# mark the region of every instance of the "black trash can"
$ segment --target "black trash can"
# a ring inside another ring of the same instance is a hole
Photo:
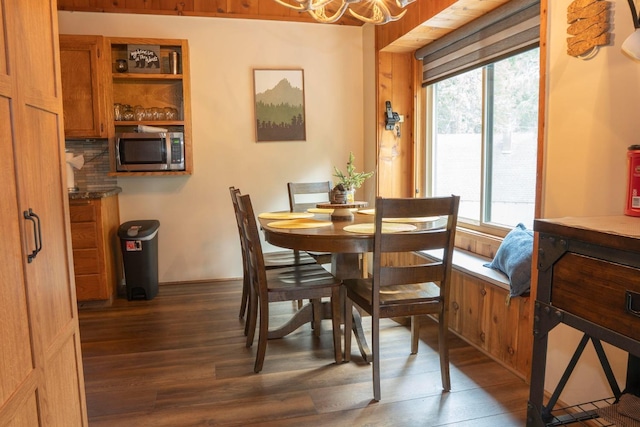
[[[140,299],[152,300],[158,294],[158,231],[160,224],[158,220],[139,220],[122,223],[118,230],[123,258],[127,300]]]

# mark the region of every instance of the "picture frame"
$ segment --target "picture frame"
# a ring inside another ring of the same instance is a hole
[[[306,141],[306,125],[304,91],[304,71],[300,69],[253,69],[254,83],[254,101],[256,142],[289,141]]]
[[[160,45],[146,45],[132,44],[127,46],[127,57],[128,73],[134,73],[159,74],[161,70],[160,49]]]

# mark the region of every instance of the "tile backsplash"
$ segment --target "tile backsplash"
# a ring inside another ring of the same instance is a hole
[[[117,177],[108,175],[110,169],[109,160],[108,140],[104,139],[97,139],[95,140],[67,140],[65,143],[66,151],[74,154],[74,156],[84,155],[84,166],[80,169],[74,169],[76,186],[81,189],[104,187],[113,187],[117,186]]]

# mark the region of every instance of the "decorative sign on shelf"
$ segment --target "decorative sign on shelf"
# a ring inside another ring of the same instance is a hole
[[[128,73],[160,73],[160,45],[127,45],[128,63]]]
[[[575,0],[568,5],[567,14],[567,22],[569,26],[566,32],[571,36],[567,38],[567,51],[568,55],[584,59],[588,59],[596,55],[599,46],[610,44],[610,31],[609,16],[610,2],[603,0]]]

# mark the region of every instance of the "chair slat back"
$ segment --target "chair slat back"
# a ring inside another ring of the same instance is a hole
[[[401,284],[408,284],[432,282],[441,282],[445,276],[445,269],[442,262],[435,262],[428,264],[423,264],[412,266],[391,266],[381,268],[379,279],[382,286],[386,285]]]
[[[247,259],[247,265],[252,286],[260,299],[267,300],[267,286],[266,271],[258,227],[255,215],[249,195],[245,194],[238,197],[238,209],[244,241]]]
[[[452,258],[457,221],[459,201],[459,196],[432,198],[377,198],[375,209],[375,223],[373,269],[374,294],[382,287],[391,285],[412,284],[430,282],[448,283],[451,272]],[[385,265],[383,254],[424,251],[425,250],[442,250],[442,260],[431,262],[427,260],[420,264],[392,265]],[[414,222],[418,229],[410,232],[388,233],[382,233],[382,218],[424,218],[426,217],[441,217],[435,222]]]
[[[324,181],[322,182],[314,182],[298,183],[290,182],[287,184],[288,190],[290,209],[291,212],[303,212],[310,208],[315,208],[317,203],[329,202],[331,189],[331,181]]]
[[[451,236],[448,229],[441,228],[430,230],[422,230],[410,233],[402,233],[402,238],[397,238],[397,233],[383,233],[381,236],[381,246],[383,252],[406,252],[420,250],[444,249],[448,243]],[[440,224],[444,220],[439,220]]]
[[[243,271],[244,275],[249,274],[248,269],[248,265],[246,246],[242,228],[243,227],[242,218],[241,214],[239,210],[238,202],[240,195],[240,190],[232,186],[229,189],[232,202],[238,230],[240,242],[243,261]]]
[[[243,239],[241,228],[241,220],[239,211],[238,206],[238,199],[240,195],[240,190],[233,187],[229,187],[230,194],[231,198],[237,225],[240,236],[241,244]]]

